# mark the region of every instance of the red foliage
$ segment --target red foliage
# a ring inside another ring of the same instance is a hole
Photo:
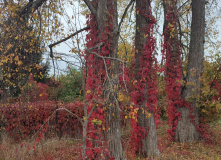
[[[181,96],[181,92],[182,66],[181,54],[182,52],[181,45],[178,39],[178,33],[174,33],[176,32],[176,13],[174,12],[173,5],[170,5],[169,10],[166,16],[166,18],[168,22],[168,24],[165,29],[163,34],[164,38],[164,42],[162,51],[163,55],[163,59],[166,59],[165,68],[166,91],[168,103],[167,108],[168,119],[170,128],[168,131],[169,135],[170,135],[172,140],[174,139],[176,129],[178,122],[182,117],[180,112],[178,112],[178,108],[180,107],[184,107],[188,108],[189,112],[189,116],[191,123],[193,123],[197,129],[201,134],[204,138],[208,139],[207,133],[206,129],[203,124],[197,125],[195,122],[195,117],[193,112],[193,108],[190,103],[185,101]]]
[[[158,110],[156,105],[157,101],[157,60],[156,60],[154,52],[155,48],[155,40],[153,36],[153,31],[156,21],[152,15],[150,7],[149,12],[146,12],[146,7],[144,10],[140,8],[136,8],[137,12],[146,18],[150,22],[145,27],[140,29],[144,30],[146,35],[147,35],[146,42],[140,54],[139,65],[139,69],[137,75],[141,78],[139,79],[134,81],[134,88],[132,92],[131,93],[131,99],[134,105],[134,110],[138,109],[141,106],[145,105],[147,107],[143,110],[147,111],[154,113],[155,121],[157,127],[158,119],[159,119]],[[141,128],[137,123],[137,113],[134,113],[134,118],[131,118],[131,149],[132,147],[134,153],[140,150],[142,147],[141,139],[142,139],[146,136],[147,136],[149,129],[147,128]],[[142,5],[147,6],[147,4]],[[147,2],[146,3],[151,3],[149,2],[151,1]]]
[[[74,113],[83,119],[83,102],[77,102],[65,104],[52,101],[42,102],[38,101],[38,102],[29,103],[1,104],[0,107],[0,112],[2,116],[0,123],[1,124],[0,128],[3,129],[5,128],[9,135],[16,140],[24,139],[30,137],[36,133],[40,128],[40,138],[42,133],[44,133],[46,137],[54,136],[55,134],[59,136],[68,135],[72,137],[76,136],[76,135],[81,133],[82,128],[81,124],[77,118],[69,113],[63,110],[58,111],[55,113],[56,109],[61,108],[65,108]],[[48,123],[44,123],[47,121],[48,119]]]
[[[21,96],[14,101],[18,102],[16,101],[34,102],[43,101],[52,100],[57,93],[54,93],[54,88],[56,88],[58,90],[62,88],[62,87],[59,81],[54,80],[51,78],[46,84],[34,81],[34,79],[32,75],[31,76],[30,74],[29,79],[24,89],[23,90],[22,89]]]
[[[89,31],[86,37],[86,42],[87,40],[86,47],[89,48],[94,48],[89,51],[85,51],[86,67],[85,73],[86,81],[86,89],[87,93],[86,95],[86,99],[88,106],[87,110],[87,114],[89,114],[93,108],[94,108],[88,120],[89,122],[87,127],[88,133],[87,137],[94,140],[87,140],[87,152],[86,154],[88,158],[86,159],[99,159],[100,156],[108,156],[109,152],[105,149],[107,145],[102,141],[106,140],[102,133],[107,131],[107,127],[105,123],[105,115],[103,103],[105,102],[102,96],[104,87],[104,82],[107,76],[105,68],[108,69],[110,68],[110,59],[103,59],[94,54],[97,54],[101,56],[108,57],[112,51],[112,40],[113,34],[112,36],[113,30],[113,17],[110,15],[113,15],[113,10],[112,1],[108,1],[109,12],[103,33],[99,33],[98,27],[98,23],[95,18],[92,14],[88,16],[88,20],[87,23],[90,27]],[[101,48],[99,51],[99,47],[94,47],[103,42],[104,43]],[[98,1],[92,1],[93,5],[97,7]],[[102,122],[102,124],[97,124],[94,120]]]
[[[218,94],[212,98],[217,101],[219,101],[221,98],[221,79],[214,79],[212,83],[211,81],[211,87],[212,87],[218,91]],[[221,71],[221,66],[220,69]]]
[[[176,30],[176,20],[173,5],[171,5],[168,12],[166,16],[168,23],[164,31],[164,41],[162,53],[163,53],[163,59],[166,59],[165,69],[166,91],[168,103],[167,108],[168,119],[170,128],[168,132],[171,136],[172,140],[175,135],[175,132],[177,124],[181,117],[181,115],[177,110],[178,107],[180,107],[184,106],[183,99],[182,101],[181,94],[181,83],[180,81],[182,77],[182,69],[181,52],[182,54],[180,43],[179,44],[177,33],[173,33],[172,31]]]

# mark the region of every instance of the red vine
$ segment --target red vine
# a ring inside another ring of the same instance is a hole
[[[86,78],[86,89],[87,93],[86,96],[86,100],[88,104],[87,114],[89,114],[93,108],[93,111],[88,120],[89,122],[87,126],[87,132],[88,130],[87,138],[88,136],[87,145],[87,151],[86,153],[87,159],[101,159],[105,157],[110,157],[107,148],[107,143],[106,145],[104,134],[108,129],[106,125],[105,114],[105,108],[104,103],[105,101],[103,95],[104,86],[104,82],[107,77],[107,71],[110,67],[110,59],[104,59],[98,56],[109,57],[112,50],[111,45],[112,47],[113,20],[113,16],[112,18],[113,12],[112,1],[108,2],[109,9],[109,13],[107,17],[106,25],[104,30],[100,35],[100,31],[98,29],[98,23],[94,15],[89,15],[87,23],[90,27],[89,31],[87,35],[86,40],[87,41],[86,46],[88,49],[93,48],[92,50],[85,52],[86,66],[85,74]],[[93,5],[96,6],[98,5],[98,1],[93,1]],[[103,43],[100,50],[98,46],[100,43]]]
[[[142,147],[142,143],[141,140],[148,135],[149,128],[142,128],[138,125],[137,121],[138,115],[137,111],[139,110],[140,106],[145,105],[144,111],[147,115],[151,113],[150,112],[154,113],[156,127],[159,121],[158,118],[159,118],[157,106],[156,107],[157,99],[157,64],[157,60],[156,60],[154,52],[155,48],[155,40],[153,36],[154,24],[155,26],[156,21],[152,14],[151,10],[151,6],[148,12],[147,13],[146,9],[136,8],[136,12],[142,15],[148,22],[148,23],[144,28],[140,28],[145,32],[146,40],[146,41],[140,56],[139,63],[139,69],[137,75],[141,78],[133,82],[134,86],[134,90],[131,93],[131,98],[133,105],[132,113],[131,117],[131,145],[134,152],[138,152]],[[145,2],[150,4],[151,1],[147,1],[149,2]],[[148,6],[147,4],[143,4],[144,6]]]

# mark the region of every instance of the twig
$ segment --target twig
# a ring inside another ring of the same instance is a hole
[[[99,58],[106,59],[110,59],[119,61],[123,63],[128,63],[125,61],[123,61],[117,58],[109,57],[105,57],[98,54],[94,52],[89,52],[91,53],[99,57]]]
[[[124,12],[120,22],[118,26],[118,33],[120,33],[120,29],[124,19],[126,15],[129,8],[135,0],[131,0],[127,6]]]
[[[96,16],[97,13],[95,9],[90,0],[84,0],[85,4],[86,4],[93,15]]]
[[[38,133],[43,127],[45,124],[49,122],[49,121],[57,111],[61,110],[65,110],[66,111],[72,115],[74,115],[76,118],[77,116],[77,118],[80,122],[83,126],[83,124],[82,119],[77,115],[68,110],[69,109],[63,108],[59,108],[57,109],[53,112],[53,113],[41,126],[38,130],[33,137],[35,137]]]
[[[35,0],[37,1],[32,2],[34,1],[30,2],[29,0],[29,3],[25,6],[24,7],[18,15],[21,17],[23,15],[28,14],[35,11],[36,10],[45,2],[48,0]]]
[[[91,27],[87,26],[79,30],[67,37],[59,41],[49,45],[49,48],[53,48],[52,47],[61,43],[71,38],[81,32],[90,28]]]

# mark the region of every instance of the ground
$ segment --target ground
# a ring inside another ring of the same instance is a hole
[[[67,138],[61,138],[63,139],[56,138],[44,140],[38,142],[31,140],[22,141],[18,143],[7,137],[6,135],[2,134],[1,138],[0,151],[0,160],[18,160],[22,159],[43,160],[61,160],[65,159],[76,160],[80,159],[80,141]],[[166,121],[161,120],[158,129],[159,148],[161,152],[161,158],[155,158],[153,159],[176,160],[200,159],[211,160],[221,160],[221,120],[209,124],[209,136],[211,140],[209,143],[202,142],[182,143],[177,143],[170,141],[169,137],[167,133],[168,126]],[[126,155],[129,160],[144,160],[144,158],[138,157],[140,156],[135,157],[129,154],[131,150],[128,148],[129,142],[129,130],[125,126],[123,133],[123,138],[124,150]]]

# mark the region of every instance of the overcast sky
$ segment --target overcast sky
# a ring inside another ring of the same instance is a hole
[[[78,6],[78,2],[75,2],[75,5],[72,9],[71,6],[66,6],[64,12],[70,17],[73,15],[75,15],[75,19],[71,22],[73,22],[72,24],[68,24],[67,21],[67,16],[63,16],[61,19],[61,20],[65,27],[65,29],[67,33],[70,32],[69,29],[72,29],[72,33],[73,33],[77,30],[82,28],[86,26],[86,21],[85,17],[80,15],[79,13],[82,12],[81,7]],[[74,37],[71,41],[71,39],[65,42],[66,43],[61,43],[60,46],[55,46],[57,47],[53,49],[54,51],[55,52],[67,54],[72,56],[76,56],[75,54],[71,53],[70,52],[71,48],[76,47],[77,47],[75,42],[73,45],[73,41],[77,42],[77,37]],[[67,70],[67,68],[68,64],[66,62],[58,61],[57,62],[56,68],[58,68],[62,70]],[[79,66],[79,60],[77,59],[76,58],[63,56],[63,59],[70,61],[77,65],[73,67],[75,67]],[[157,38],[157,42],[158,50],[157,49],[158,54],[157,58],[159,62],[161,59],[160,42],[160,40],[161,42],[159,34],[156,38]],[[162,33],[163,25],[163,14],[158,22],[159,27],[158,30],[159,33]],[[84,32],[80,34],[78,38],[80,39],[82,43],[84,43],[86,32]],[[221,23],[219,20],[216,25],[216,26],[219,31],[219,33],[221,33]],[[216,42],[218,40],[221,41],[221,34],[219,34],[218,38],[216,41],[215,39],[212,41]],[[216,12],[221,12],[221,9],[214,11]],[[221,2],[219,2],[219,7],[220,9],[221,7]],[[79,47],[83,50],[85,48],[82,46]],[[50,74],[54,74],[52,69],[50,73]],[[205,55],[208,55],[208,53],[205,53]],[[51,62],[51,66],[53,67],[52,64]],[[55,73],[58,74],[58,73],[59,72]]]

